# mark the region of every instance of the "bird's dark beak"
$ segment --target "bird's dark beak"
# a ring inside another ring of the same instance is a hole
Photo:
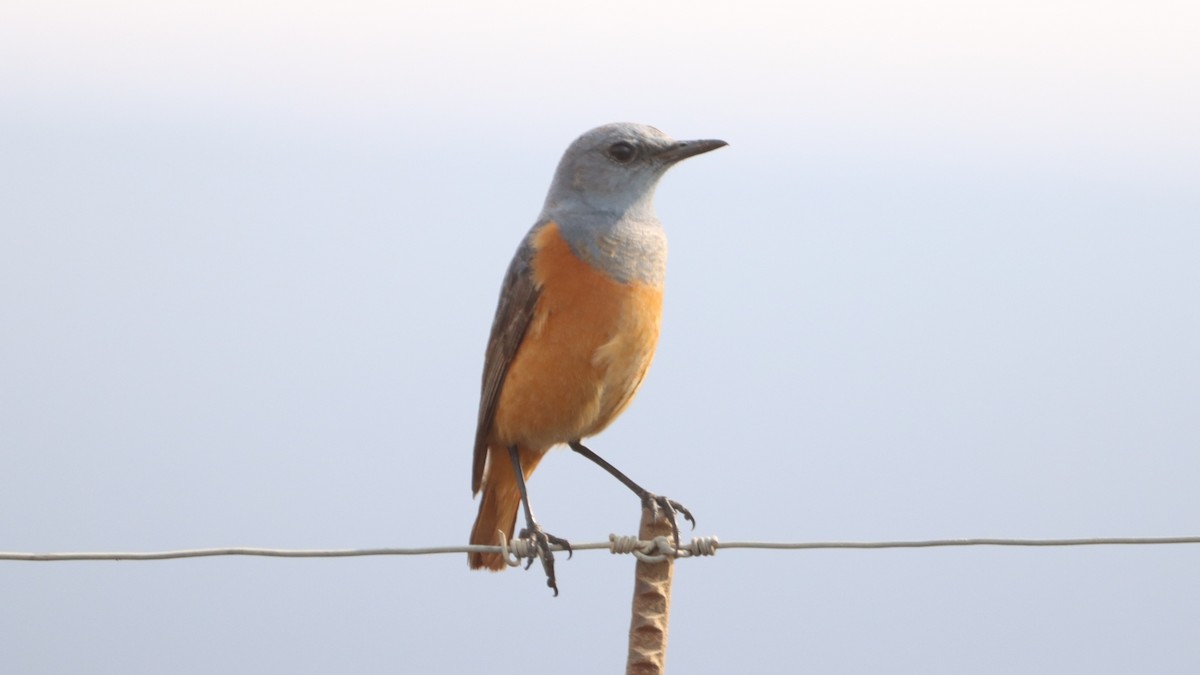
[[[722,140],[709,139],[705,140],[678,141],[658,154],[658,158],[667,163],[675,163],[684,159],[708,152],[729,144]]]

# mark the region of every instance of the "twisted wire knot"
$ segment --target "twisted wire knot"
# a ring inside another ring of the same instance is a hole
[[[521,567],[526,560],[532,560],[540,555],[533,540],[516,537],[511,540],[508,539],[502,530],[498,530],[499,542],[502,557],[507,565],[511,567]]]
[[[674,547],[672,539],[665,536],[659,536],[649,540],[641,540],[635,536],[609,535],[609,551],[614,554],[632,554],[640,560],[647,562],[660,562],[669,558],[697,557],[715,555],[719,543],[717,537],[697,537],[678,548]]]

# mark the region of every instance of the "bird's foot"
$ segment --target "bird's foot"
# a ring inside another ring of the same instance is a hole
[[[657,518],[661,512],[665,516],[672,528],[675,549],[680,548],[680,536],[676,517],[676,513],[680,514],[695,528],[696,522],[690,511],[679,502],[647,492],[642,497],[643,507],[651,510],[652,515]]]
[[[568,559],[572,556],[573,552],[568,541],[548,533],[536,522],[533,522],[519,532],[519,537],[533,542],[535,551],[530,554],[525,569],[527,570],[532,566],[535,556],[541,561],[547,577],[547,585],[554,591],[554,595],[558,596],[558,588],[556,582],[552,545],[560,546],[568,552]]]

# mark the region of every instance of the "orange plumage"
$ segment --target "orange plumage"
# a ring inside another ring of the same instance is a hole
[[[620,283],[576,256],[552,221],[533,233],[532,275],[539,294],[529,325],[504,378],[492,425],[487,433],[488,454],[484,474],[480,510],[469,541],[473,544],[498,544],[497,529],[512,538],[520,497],[507,448],[518,445],[523,472],[527,479],[546,452],[554,445],[594,435],[609,425],[632,400],[652,360],[659,333],[663,293],[661,288],[638,282]],[[503,569],[504,563],[499,554],[474,554],[470,556],[471,568]]]

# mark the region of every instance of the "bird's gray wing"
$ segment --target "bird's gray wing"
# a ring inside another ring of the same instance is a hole
[[[480,490],[487,456],[487,438],[494,418],[505,376],[518,350],[533,316],[540,292],[533,276],[532,264],[535,250],[532,244],[533,231],[523,241],[509,267],[502,285],[499,301],[486,350],[478,422],[475,440],[472,481],[473,494]]]

